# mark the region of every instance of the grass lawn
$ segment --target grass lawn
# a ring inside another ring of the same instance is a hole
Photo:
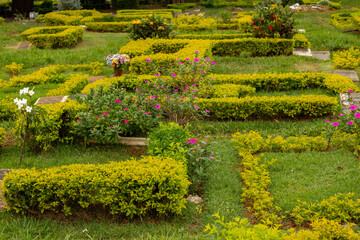
[[[263,161],[267,160],[276,159],[276,161],[269,169],[271,179],[271,183],[268,190],[274,195],[276,205],[280,207],[285,211],[291,211],[297,204],[297,200],[304,201],[311,203],[319,202],[336,194],[354,192],[356,197],[360,197],[360,191],[359,187],[360,181],[359,177],[360,171],[360,163],[356,159],[351,152],[344,150],[336,150],[338,151],[324,152],[290,153],[264,153]]]

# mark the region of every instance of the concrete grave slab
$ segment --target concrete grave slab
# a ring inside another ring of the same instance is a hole
[[[310,49],[302,48],[294,48],[293,53],[293,55],[300,56],[307,56],[312,57],[312,53]]]
[[[306,33],[306,30],[304,29],[299,29],[295,31],[298,33]]]
[[[69,96],[50,96],[48,97],[43,97],[38,99],[35,103],[35,105],[48,104],[52,104],[56,103],[65,102],[68,97]]]
[[[98,80],[106,78],[105,76],[92,76],[88,77],[89,84],[90,83],[92,83]]]
[[[321,60],[330,60],[330,52],[328,51],[312,51],[312,55],[313,57],[318,59]]]
[[[16,49],[30,49],[32,45],[32,43],[28,42],[20,42],[16,47]]]
[[[339,93],[340,103],[342,107],[344,112],[348,112],[350,107],[350,106],[355,105],[359,105],[360,107],[360,93],[341,93],[340,95]]]
[[[338,74],[343,76],[348,77],[354,82],[359,82],[359,78],[357,72],[353,70],[337,69],[332,71],[333,74]]]

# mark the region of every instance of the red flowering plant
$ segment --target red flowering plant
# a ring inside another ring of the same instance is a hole
[[[252,28],[254,37],[259,38],[275,38],[275,37],[292,39],[294,33],[294,21],[292,17],[293,13],[288,6],[284,8],[283,6],[279,5],[266,5],[262,4],[257,6],[257,10],[255,14],[251,23]]]
[[[77,98],[80,103],[86,104],[87,108],[82,112],[78,113],[78,118],[75,126],[75,130],[78,136],[82,137],[87,144],[92,139],[96,140],[100,143],[116,142],[120,136],[145,136],[154,127],[156,127],[161,119],[160,106],[155,102],[150,100],[147,95],[139,91],[132,92],[128,92],[123,89],[112,87],[105,89],[102,85],[95,90],[91,89],[90,93],[83,99]]]

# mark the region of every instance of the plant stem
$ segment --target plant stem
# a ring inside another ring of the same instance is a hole
[[[27,135],[29,124],[29,122],[27,118],[26,119],[26,124],[24,136],[23,141],[22,147],[21,151],[20,158],[18,166],[19,168],[22,162],[24,152],[25,146]]]

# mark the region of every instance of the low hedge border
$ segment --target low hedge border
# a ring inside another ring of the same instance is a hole
[[[175,4],[167,4],[167,8],[170,9],[179,9],[183,11],[190,8],[194,8],[196,7],[196,3],[179,3]]]
[[[44,15],[44,20],[46,25],[49,26],[60,26],[64,25],[69,26],[76,26],[80,25],[82,19],[85,17],[93,16],[98,15],[103,15],[99,12],[94,10],[70,10],[68,11],[61,11],[48,13]]]
[[[232,119],[241,120],[250,118],[253,119],[291,118],[306,117],[320,117],[335,113],[339,107],[338,98],[319,95],[305,95],[301,96],[292,96],[270,97],[249,97],[249,96],[242,98],[221,98],[203,99],[199,98],[197,101],[198,106],[203,110],[208,109],[212,115],[218,119]]]
[[[63,83],[59,85],[59,88],[50,90],[46,95],[47,96],[54,96],[71,95],[77,93],[78,93],[89,83],[88,79],[89,75],[77,74],[72,74],[74,75],[70,75],[69,79],[67,80]]]
[[[84,31],[83,27],[67,26],[58,26],[56,27],[42,27],[32,28],[25,31],[21,34],[22,38],[32,43],[39,48],[57,48],[70,47],[76,44],[80,39],[81,41]]]
[[[155,213],[157,215],[180,214],[186,203],[185,194],[190,183],[187,179],[187,174],[184,166],[173,159],[149,156],[139,160],[132,159],[127,161],[96,165],[92,164],[76,164],[40,170],[28,169],[13,171],[4,178],[2,184],[3,194],[8,210],[18,213],[43,213],[48,211],[57,213],[61,211],[66,215],[70,215],[76,210],[92,206],[96,207],[101,206],[112,214],[131,217]]]
[[[248,133],[243,133],[237,132],[232,136],[232,140],[237,144],[236,147],[239,151],[239,154],[242,158],[242,171],[240,174],[244,183],[243,192],[242,196],[246,199],[248,204],[247,208],[253,212],[258,221],[269,226],[279,226],[279,220],[285,217],[277,214],[280,208],[273,205],[273,196],[266,190],[271,181],[267,167],[273,163],[273,161],[266,163],[260,163],[260,156],[256,155],[263,151],[298,152],[309,151],[320,151],[327,150],[328,146],[326,138],[320,136],[312,137],[305,136],[284,138],[280,136],[263,138],[257,131],[251,131]],[[313,222],[325,218],[339,222],[343,221],[347,222],[360,219],[359,201],[354,199],[353,193],[345,195],[340,194],[325,200],[318,204],[309,204],[302,202],[289,213],[293,220],[298,224]],[[352,148],[356,147],[356,135],[346,134],[335,134],[330,146],[332,148]],[[335,207],[339,212],[334,214]]]
[[[117,15],[126,14],[134,14],[145,13],[150,14],[154,12],[155,13],[165,13],[169,12],[171,13],[180,12],[178,13],[183,12],[179,9],[162,9],[144,10],[138,10],[130,9],[126,9],[124,10],[119,10],[117,11]]]

